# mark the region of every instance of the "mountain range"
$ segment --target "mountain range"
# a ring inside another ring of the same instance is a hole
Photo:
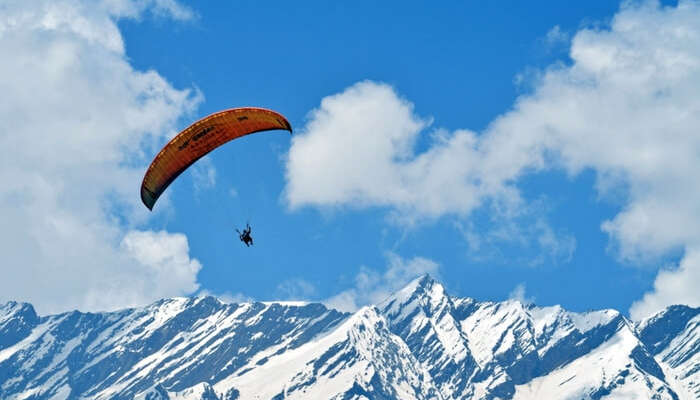
[[[700,399],[700,309],[681,305],[672,306],[643,321],[634,322],[612,309],[578,313],[568,311],[559,306],[541,307],[512,300],[493,302],[450,296],[440,282],[424,274],[380,303],[347,314],[317,303],[291,302],[226,303],[214,297],[188,297],[163,299],[145,307],[98,313],[71,312],[39,317],[30,303],[8,302],[0,307],[0,400],[65,399],[211,400],[266,399],[437,399],[674,399],[681,400]]]

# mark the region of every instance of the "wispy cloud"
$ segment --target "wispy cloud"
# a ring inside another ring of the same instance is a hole
[[[201,192],[201,191],[213,188],[216,184],[217,172],[215,167],[210,157],[206,156],[196,162],[190,169],[194,187],[196,192]]]
[[[231,304],[232,303],[246,303],[253,302],[256,300],[249,296],[242,293],[238,293],[224,292],[220,293],[204,289],[197,292],[197,296],[210,296],[218,298],[222,302]]]
[[[175,0],[151,0],[152,8],[156,14],[161,14],[167,17],[183,21],[194,19],[198,17],[197,13],[193,11],[190,7],[181,4]],[[146,1],[147,5],[150,2]]]
[[[561,27],[558,25],[553,26],[547,33],[545,37],[545,42],[550,46],[554,46],[568,43],[570,39],[570,35],[566,32],[562,31]]]
[[[517,264],[535,267],[543,265],[554,265],[565,264],[571,261],[576,248],[576,240],[574,236],[563,229],[555,230],[546,220],[547,212],[543,201],[535,201],[522,206],[517,212],[513,212],[503,215],[499,210],[489,207],[479,213],[488,215],[487,218],[472,218],[454,221],[454,225],[464,237],[469,249],[467,256],[474,261],[480,262]],[[515,258],[510,254],[507,259],[502,249],[510,246],[518,248],[518,254]]]
[[[179,21],[188,21],[196,19],[198,16],[196,12],[189,7],[175,0],[104,0],[97,2],[92,0],[92,8],[100,8],[102,12],[105,12],[114,17],[121,18],[140,18],[144,13],[148,12],[158,17],[171,19]],[[64,4],[69,2],[63,1]]]
[[[509,294],[509,300],[516,300],[525,305],[533,304],[535,302],[535,298],[531,296],[526,296],[526,287],[524,283],[519,283]]]
[[[279,284],[276,289],[276,294],[279,300],[311,300],[318,294],[315,285],[302,278],[293,278],[285,281]]]

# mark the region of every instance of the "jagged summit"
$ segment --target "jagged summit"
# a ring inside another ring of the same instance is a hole
[[[393,293],[387,300],[392,299],[405,300],[417,294],[425,293],[426,289],[437,282],[428,274],[424,274],[414,279],[407,284],[401,289]]]
[[[443,286],[429,275],[425,274],[418,277],[380,303],[378,307],[388,313],[394,313],[408,304],[412,304],[417,307],[428,307],[426,310],[432,305],[438,304],[448,298]]]
[[[540,307],[515,301],[487,302],[451,296],[440,282],[427,275],[421,275],[377,305],[369,305],[349,315],[317,303],[261,302],[227,303],[210,296],[169,298],[141,307],[105,313],[74,312],[38,317],[30,304],[10,302],[0,306],[0,398],[199,400],[340,398],[345,399],[474,399],[609,398],[700,399],[700,309],[676,305],[636,325],[613,309],[574,314],[558,306]]]

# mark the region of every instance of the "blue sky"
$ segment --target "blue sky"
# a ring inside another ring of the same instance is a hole
[[[692,115],[697,105],[685,91],[700,84],[698,48],[691,39],[686,47],[683,32],[700,32],[698,2],[633,2],[622,7],[611,1],[563,2],[408,2],[303,3],[131,1],[91,2],[67,1],[7,4],[8,16],[0,25],[3,52],[22,47],[27,59],[0,70],[4,84],[22,94],[32,90],[32,79],[18,73],[31,64],[43,88],[68,88],[46,101],[22,97],[4,108],[5,132],[27,120],[15,116],[38,107],[49,111],[41,132],[69,132],[60,143],[74,163],[27,167],[40,181],[61,183],[33,196],[33,205],[17,206],[22,184],[6,189],[3,208],[15,210],[12,228],[4,232],[10,264],[30,264],[30,272],[13,282],[7,296],[37,303],[47,312],[69,308],[112,308],[140,303],[162,296],[208,293],[240,300],[298,299],[322,301],[350,309],[378,299],[419,273],[431,273],[455,295],[495,301],[517,296],[542,305],[560,304],[574,311],[612,307],[641,316],[674,302],[697,303],[699,233],[694,228],[696,190],[690,191],[700,152]],[[151,156],[177,131],[211,112],[238,106],[262,106],[284,113],[296,130],[293,138],[282,131],[252,135],[217,149],[172,184],[151,215],[137,204],[140,178]],[[249,249],[238,242],[233,230],[250,220],[256,245]],[[20,29],[10,22],[34,13],[41,23]],[[82,250],[68,251],[61,244],[77,236]],[[46,142],[41,134],[26,134],[29,146]],[[63,191],[71,184],[94,188],[88,193]],[[95,150],[84,155],[75,149],[96,142]],[[59,285],[62,267],[73,271]],[[3,173],[16,172],[6,162]],[[31,289],[37,275],[43,283]]]

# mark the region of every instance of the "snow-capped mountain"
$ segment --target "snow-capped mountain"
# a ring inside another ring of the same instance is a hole
[[[227,304],[211,297],[165,299],[145,307],[106,313],[69,313],[38,317],[31,305],[13,302],[0,306],[0,399],[124,399],[157,400],[326,399],[700,399],[700,309],[675,305],[636,325],[613,309],[576,314],[557,307],[538,307],[514,301],[486,302],[449,296],[442,285],[426,275],[417,279],[382,302],[348,315],[319,304],[286,302]]]

